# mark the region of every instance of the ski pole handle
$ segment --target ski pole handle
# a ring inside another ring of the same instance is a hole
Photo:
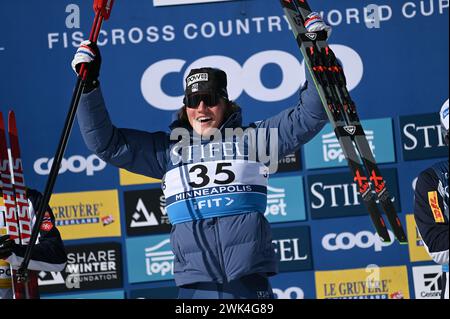
[[[114,0],[94,0],[93,8],[95,13],[95,18],[91,30],[90,34],[89,39],[92,43],[96,43],[101,29],[102,22],[108,20],[110,16],[112,7],[114,3]],[[83,81],[87,79],[87,71],[88,73],[87,65],[84,63],[82,63],[79,74]]]

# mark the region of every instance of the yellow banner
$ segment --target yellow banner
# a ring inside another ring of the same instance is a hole
[[[104,237],[114,237],[121,236],[120,217],[118,194],[118,190],[109,190],[105,191],[100,191],[54,194],[51,199],[50,205],[56,218],[56,225],[61,234],[63,240],[67,240]]]
[[[152,178],[137,174],[132,173],[123,169],[119,169],[120,185],[123,186],[133,185],[144,184],[150,184],[161,183],[161,180]]]
[[[324,271],[317,271],[315,274],[317,299],[410,299],[407,270],[406,266],[386,267],[373,267],[357,269]]]
[[[437,191],[432,191],[428,192],[428,199],[431,211],[432,211],[434,218],[436,223],[443,223],[445,222],[443,214],[438,201]]]
[[[415,220],[413,214],[406,215],[407,228],[408,244],[410,259],[411,262],[428,261],[432,260],[425,248],[420,234],[417,229]]]

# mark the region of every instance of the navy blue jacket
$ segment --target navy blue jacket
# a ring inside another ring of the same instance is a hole
[[[272,275],[278,271],[270,227],[263,213],[259,210],[245,208],[240,211],[233,210],[230,215],[212,218],[197,216],[190,221],[174,223],[171,233],[171,243],[175,255],[174,270],[175,280],[178,286],[199,282],[222,282],[234,280],[246,275],[257,273]],[[115,166],[150,177],[161,179],[176,166],[170,158],[172,149],[177,141],[170,141],[170,132],[156,132],[152,133],[130,129],[117,128],[111,122],[100,89],[96,89],[82,96],[77,115],[80,128],[86,145],[102,159]],[[278,153],[279,159],[297,150],[315,136],[327,122],[327,117],[311,78],[307,71],[307,81],[300,91],[300,100],[297,106],[288,109],[271,118],[249,125],[255,128],[278,128]],[[239,109],[229,117],[221,129],[242,127],[242,117]],[[173,129],[181,125],[176,120],[169,128]],[[234,205],[243,201],[234,201]],[[170,219],[172,213],[168,210]]]

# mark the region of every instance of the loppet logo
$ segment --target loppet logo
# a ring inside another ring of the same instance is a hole
[[[272,230],[273,238],[272,242],[275,246],[275,252],[279,259],[279,266],[280,272],[304,270],[308,270],[312,269],[312,261],[310,239],[310,231],[308,226],[302,226],[298,227],[289,227],[275,228]]]
[[[440,122],[439,115],[437,112],[417,115],[400,117],[400,121],[402,136],[402,146],[404,161],[416,160],[448,156],[448,150],[443,139]]]
[[[363,249],[367,249],[372,248],[377,252],[381,252],[383,248],[392,245],[394,241],[388,242],[382,242],[379,237],[377,233],[373,233],[369,231],[362,231],[355,234],[348,232],[339,233],[339,234],[334,233],[330,233],[326,235],[322,238],[322,247],[329,251],[348,250],[352,249],[356,247]],[[394,239],[394,234],[389,230],[388,230],[390,237]]]
[[[310,202],[308,205],[312,219],[331,218],[346,216],[367,215],[367,209],[363,203],[358,187],[350,171],[344,173],[309,175],[307,178]],[[397,212],[401,210],[399,197],[397,173],[396,169],[383,169],[381,172],[385,180]]]
[[[347,166],[344,154],[337,138],[330,124],[327,124],[320,135],[317,136],[305,145],[305,150],[306,168],[309,169]],[[392,127],[392,119],[387,118],[382,119],[368,120],[362,122],[366,136],[372,151],[378,163],[384,163],[395,162],[395,154],[394,141]],[[347,126],[343,128],[351,134],[354,134],[355,127],[351,126]],[[322,154],[319,158],[318,154]]]
[[[120,185],[123,186],[135,185],[144,184],[150,184],[161,183],[161,180],[133,173],[130,172],[123,169],[119,169],[119,173]]]
[[[155,7],[162,6],[185,5],[188,4],[195,4],[210,3],[217,2],[232,1],[230,0],[153,0],[153,4]]]
[[[430,261],[432,260],[430,256],[426,250],[422,239],[419,232],[418,232],[413,214],[406,215],[407,234],[410,259],[411,262],[424,261]]]
[[[86,158],[80,155],[76,155],[72,156],[67,159],[63,158],[61,163],[61,167],[58,174],[62,174],[68,171],[75,174],[85,172],[87,176],[93,176],[97,172],[102,171],[106,167],[106,163],[95,155],[93,154]],[[42,175],[49,175],[53,162],[53,158],[49,159],[49,158],[44,157],[37,159],[34,163],[34,169],[37,174]]]
[[[431,266],[420,266],[412,268],[413,272],[414,283],[415,297],[417,299],[440,299],[442,291],[442,266],[438,265],[433,265]]]
[[[304,299],[305,294],[303,290],[299,287],[290,287],[284,290],[276,288],[273,288],[273,292],[277,300],[278,299]]]
[[[400,266],[396,267],[383,267],[377,268],[379,279],[377,280],[367,275],[367,268],[345,270],[319,271],[315,273],[317,296],[318,299],[395,299],[402,298],[409,299],[409,292],[407,270],[406,266]]]
[[[271,223],[293,221],[300,221],[306,219],[306,213],[304,203],[303,181],[301,177],[297,176],[292,177],[274,178],[270,178],[267,190],[267,206],[264,214]]]
[[[287,52],[278,50],[270,50],[257,53],[249,57],[242,66],[235,60],[226,56],[218,55],[202,57],[186,67],[186,61],[179,59],[169,59],[159,61],[149,66],[144,72],[141,79],[141,91],[145,100],[152,106],[159,109],[169,111],[178,109],[183,102],[182,86],[191,69],[207,66],[212,66],[224,70],[232,81],[228,85],[228,92],[231,100],[236,100],[244,91],[252,98],[259,101],[272,102],[284,100],[297,93],[298,89],[305,81],[305,68],[304,63],[300,63],[297,57]],[[361,80],[363,75],[363,63],[358,53],[349,47],[341,45],[331,45],[332,49],[340,59],[346,70],[349,91],[355,88]],[[269,88],[264,85],[264,81],[261,77],[263,68],[270,64],[275,64],[280,68],[282,75],[281,82],[276,88]],[[164,91],[162,84],[165,77],[170,74],[179,74],[179,89],[180,95],[174,96]]]
[[[146,190],[141,190],[124,192],[125,209],[127,226],[127,233],[129,236],[140,235],[145,235],[170,232],[171,227],[166,210],[166,201],[161,189],[150,189]]]
[[[173,279],[173,265],[175,256],[172,251],[169,235],[158,235],[154,236],[151,236],[126,239],[128,271],[129,280],[131,283],[152,281],[169,280]]]
[[[95,290],[101,287],[102,289],[122,287],[122,266],[121,248],[119,243],[102,243],[100,244],[95,244],[75,246],[66,246],[67,257],[68,261],[65,270],[61,272],[47,272],[41,271],[38,275],[38,281],[41,291],[45,293],[66,292],[88,290]]]
[[[120,214],[117,189],[116,190],[102,191],[54,194],[51,199],[50,205],[55,216],[57,226],[64,240],[104,237],[115,237],[121,235],[120,228]]]

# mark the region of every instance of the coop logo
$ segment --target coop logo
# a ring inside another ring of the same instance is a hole
[[[126,217],[127,223],[127,233],[132,236],[137,235],[145,235],[170,232],[171,226],[166,210],[166,200],[160,188],[156,189],[153,189],[124,192]]]
[[[309,169],[347,166],[347,162],[339,142],[330,124],[327,124],[323,130],[321,135],[317,136],[307,144],[305,146],[306,167]],[[383,119],[379,119],[362,121],[367,140],[369,144],[370,148],[378,163],[382,163],[395,162],[395,153],[393,140],[392,121],[389,117]],[[344,129],[350,134],[356,134],[356,127],[352,126],[345,126]]]
[[[438,265],[434,265],[430,266],[420,266],[412,268],[413,272],[415,295],[416,299],[440,299],[442,291],[442,267]]]
[[[305,295],[303,290],[299,287],[290,287],[284,290],[276,288],[273,288],[273,292],[277,300],[278,299],[304,299]]]
[[[322,247],[328,251],[350,250],[356,247],[362,249],[366,249],[373,248],[377,252],[381,252],[383,249],[383,247],[387,247],[393,244],[393,242],[382,242],[379,237],[377,233],[373,233],[369,231],[362,231],[355,234],[348,232],[338,233],[330,233],[326,235],[322,238]],[[394,238],[393,233],[389,230],[388,230],[390,237]]]
[[[42,271],[38,273],[38,282],[41,290],[46,293],[65,292],[76,290],[94,290],[100,287],[105,288],[120,288],[122,285],[121,268],[122,260],[120,250],[120,244],[116,243],[104,243],[78,246],[70,246],[66,247],[67,257],[67,264],[65,270],[61,272],[46,272]]]
[[[102,171],[106,167],[106,163],[97,156],[93,154],[86,158],[80,155],[76,155],[72,156],[67,159],[63,158],[61,163],[61,167],[58,174],[62,174],[68,171],[76,174],[84,172],[87,176],[93,176],[97,172]],[[38,159],[34,162],[34,169],[37,174],[42,175],[49,175],[54,159],[50,158],[43,157]]]
[[[230,0],[153,0],[153,4],[155,7],[162,6],[185,5],[188,4],[199,4],[208,3],[219,2],[232,1]]]
[[[299,62],[296,56],[284,51],[274,50],[268,50],[251,55],[242,66],[234,59],[226,56],[218,55],[203,57],[186,66],[187,61],[180,59],[168,59],[159,61],[149,66],[144,72],[141,79],[141,91],[145,100],[152,106],[156,108],[169,111],[178,109],[183,101],[182,86],[191,69],[200,68],[206,66],[212,66],[224,70],[232,81],[228,85],[228,92],[231,100],[236,100],[244,91],[252,98],[259,101],[270,102],[280,101],[291,97],[305,81],[305,69],[304,64]],[[349,47],[341,45],[331,45],[332,48],[346,69],[348,88],[351,90],[357,86],[363,77],[363,63],[358,53]],[[282,74],[281,83],[275,88],[269,88],[264,85],[264,81],[261,77],[262,69],[268,64],[276,64],[280,69]],[[179,74],[179,96],[170,95],[162,89],[163,79],[170,74]]]
[[[416,160],[448,156],[448,150],[443,139],[439,116],[437,113],[430,113],[412,116],[406,116],[400,117],[400,121],[402,136],[402,145],[403,155],[405,160]]]
[[[338,217],[343,216],[353,216],[367,214],[367,210],[363,203],[358,187],[354,178],[350,172],[346,173],[311,175],[307,176],[307,182],[309,186],[310,202],[307,204],[313,219]],[[382,175],[385,180],[391,195],[391,199],[397,211],[400,211],[400,204],[398,190],[397,173],[395,169],[383,169]]]
[[[306,219],[306,214],[304,202],[303,185],[303,181],[301,177],[297,176],[291,176],[293,177],[274,178],[270,178],[267,190],[267,204],[264,216],[265,215],[269,222],[273,223],[276,222],[299,221]]]

